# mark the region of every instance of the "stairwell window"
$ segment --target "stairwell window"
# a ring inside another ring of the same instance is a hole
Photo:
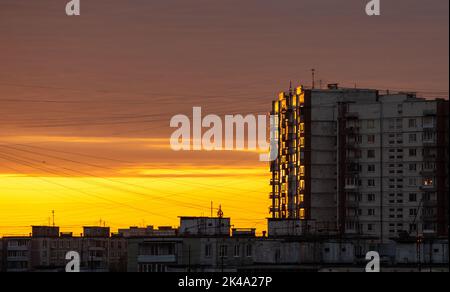
[[[228,247],[225,245],[221,245],[219,251],[219,255],[221,258],[228,257]]]
[[[238,244],[237,243],[234,247],[234,257],[240,257],[240,245]]]
[[[212,256],[212,248],[211,244],[206,244],[205,247],[205,257],[207,257],[208,258]]]
[[[250,245],[249,243],[246,247],[246,256],[248,257],[252,257],[252,251],[253,251],[251,243]]]

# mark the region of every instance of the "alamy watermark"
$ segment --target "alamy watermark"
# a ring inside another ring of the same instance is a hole
[[[78,252],[74,251],[70,251],[66,254],[65,259],[68,260],[68,261],[65,268],[65,271],[71,273],[76,273],[80,272],[80,256]],[[365,272],[376,273],[380,272],[380,256],[378,252],[374,251],[369,251],[366,255],[366,259],[368,262],[365,269]]]
[[[80,256],[78,252],[74,251],[70,251],[66,254],[65,259],[69,261],[66,265],[65,270],[67,272],[75,273],[80,272]]]
[[[80,0],[70,0],[66,5],[65,11],[67,16],[77,16],[81,15],[81,7]]]
[[[171,136],[170,143],[171,149],[175,151],[220,151],[224,150],[229,151],[235,150],[242,151],[243,150],[265,152],[259,155],[259,161],[274,161],[278,156],[278,116],[274,115],[270,116],[269,133],[271,142],[267,142],[267,115],[245,115],[225,115],[224,119],[216,115],[212,114],[202,117],[202,107],[193,107],[192,120],[187,115],[177,115],[173,117],[170,122],[170,127],[177,128]]]
[[[81,15],[81,7],[80,0],[70,0],[66,5],[65,11],[67,16],[77,16]],[[381,14],[381,5],[380,0],[372,0],[367,3],[365,10],[367,15],[370,16],[380,16]]]
[[[366,260],[369,261],[366,266],[365,271],[368,272],[376,273],[380,272],[380,256],[378,252],[374,251],[371,251],[366,254]]]
[[[366,6],[366,14],[369,16],[380,16],[381,14],[381,5],[380,1],[382,0],[371,0]]]

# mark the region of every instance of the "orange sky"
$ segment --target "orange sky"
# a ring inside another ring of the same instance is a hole
[[[343,85],[419,91],[420,96],[448,97],[448,0],[423,1],[407,0],[383,1],[383,16],[376,18],[364,15],[365,1],[293,0],[233,0],[221,1],[199,0],[132,1],[114,0],[82,0],[82,17],[67,17],[64,13],[65,0],[1,0],[0,7],[0,235],[28,233],[32,224],[47,224],[52,210],[56,210],[56,222],[64,230],[78,232],[81,225],[91,225],[103,220],[114,229],[131,225],[177,225],[179,215],[209,215],[210,200],[222,205],[225,213],[236,226],[265,228],[264,220],[268,215],[269,170],[267,163],[260,163],[256,152],[174,152],[169,149],[170,119],[175,114],[191,115],[192,106],[202,106],[204,114],[267,113],[270,109],[270,102],[289,82],[310,84],[310,69],[315,67],[322,84],[339,82]]]

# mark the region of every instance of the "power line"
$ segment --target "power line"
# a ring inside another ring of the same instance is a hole
[[[109,185],[106,185],[102,183],[98,183],[95,185],[98,185],[120,191],[134,194],[148,198],[165,202],[170,202],[190,208],[202,210],[206,209],[204,206],[193,203],[189,203],[181,202],[177,200],[169,198],[170,197],[166,195],[162,196],[150,196],[146,194],[132,190],[125,189]],[[84,175],[101,179],[110,182],[121,184],[128,186],[137,187],[144,189],[148,189],[153,191],[156,189],[152,189],[147,187],[121,181],[118,181],[91,174],[83,171],[80,171],[65,167],[59,167],[66,170]],[[168,193],[172,196],[183,196],[182,194]],[[51,171],[51,173],[58,175],[58,172]],[[40,163],[43,161],[33,160],[38,163]],[[32,153],[34,152],[23,150],[23,151]],[[232,209],[241,209],[239,208],[235,207]],[[244,211],[249,211],[246,209],[242,209]],[[4,147],[8,147],[6,146],[0,145],[0,146]],[[72,160],[68,161],[76,162]],[[43,170],[42,166],[40,169]],[[43,169],[47,172],[48,170]],[[30,159],[29,157],[25,159]],[[96,184],[92,183],[90,184]],[[242,201],[242,199],[239,200]]]

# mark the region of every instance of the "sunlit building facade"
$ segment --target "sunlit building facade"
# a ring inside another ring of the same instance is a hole
[[[272,176],[271,181],[272,191],[269,196],[272,201],[271,212],[274,219],[306,219],[305,193],[306,194],[305,174],[306,157],[305,152],[306,148],[305,129],[305,94],[300,86],[294,93],[291,89],[288,93],[280,93],[279,99],[273,102],[273,106],[272,115],[277,116],[278,129],[276,136],[278,144],[278,155],[276,160],[271,163]]]
[[[373,236],[384,241],[404,235],[423,236],[443,236],[447,235],[448,213],[448,140],[448,101],[418,98],[412,93],[393,93],[367,89],[341,88],[336,84],[330,84],[327,89],[307,89],[300,87],[280,94],[277,100],[273,102],[272,114],[278,117],[278,158],[271,163],[271,221],[287,221],[284,227],[279,227],[281,223],[271,223],[279,228],[289,229],[292,234],[298,234],[293,228],[298,227],[301,222],[310,222],[307,229],[303,226],[299,229],[308,231],[311,226],[317,231],[327,231],[352,236]],[[292,224],[292,220],[299,222]]]

